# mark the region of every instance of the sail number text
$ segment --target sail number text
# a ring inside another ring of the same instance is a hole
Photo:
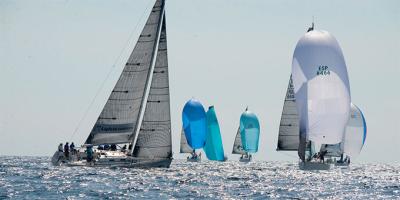
[[[317,76],[320,75],[325,75],[323,76],[330,75],[329,67],[327,66],[322,65],[318,66]]]

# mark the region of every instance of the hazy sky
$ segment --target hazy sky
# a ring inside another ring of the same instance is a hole
[[[174,157],[184,157],[178,153],[181,127],[181,111],[185,102],[192,97],[199,99],[205,106],[214,105],[219,119],[225,151],[231,159],[238,159],[230,154],[233,142],[239,123],[239,118],[246,106],[258,115],[261,124],[260,149],[255,158],[259,160],[297,160],[296,153],[280,153],[275,151],[280,118],[284,99],[290,74],[293,51],[298,39],[305,33],[314,15],[317,29],[327,30],[335,36],[343,50],[349,73],[352,101],[362,109],[366,118],[368,129],[366,144],[357,162],[400,162],[400,117],[400,91],[399,87],[400,61],[400,1],[378,1],[374,0],[352,1],[232,0],[168,0],[166,10],[170,81],[173,145]],[[60,142],[73,141],[80,144],[84,142],[117,80],[124,64],[140,33],[154,0],[116,0],[110,1],[93,0],[13,1],[1,0],[0,5],[0,139],[0,155],[52,155]],[[97,93],[94,103],[73,137],[73,133]]]

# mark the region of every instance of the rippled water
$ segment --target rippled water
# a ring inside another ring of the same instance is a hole
[[[247,164],[231,161],[223,163],[204,161],[200,163],[188,163],[182,160],[174,160],[170,169],[105,169],[81,167],[53,167],[50,163],[50,157],[0,157],[0,199],[11,198],[38,199],[96,199],[100,198],[119,199],[143,198],[150,199],[198,198],[219,199],[263,199],[268,198],[295,199],[299,198],[304,199],[322,198],[341,199],[400,199],[400,165],[393,165],[375,164],[361,165],[353,164],[350,170],[338,169],[330,171],[311,172],[298,170],[297,163],[281,162],[255,162]]]

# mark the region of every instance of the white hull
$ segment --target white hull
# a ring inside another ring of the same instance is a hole
[[[104,151],[91,162],[87,162],[85,158],[79,159],[78,161],[77,157],[70,156],[70,160],[65,158],[62,153],[57,152],[53,155],[52,162],[53,166],[67,166],[71,167],[76,166],[101,167],[112,167],[135,168],[169,168],[173,158],[140,158],[129,156],[123,153],[119,152],[111,152],[111,156],[109,155],[104,155]]]
[[[331,170],[334,166],[334,164],[330,163],[314,162],[299,162],[299,168],[302,170]]]

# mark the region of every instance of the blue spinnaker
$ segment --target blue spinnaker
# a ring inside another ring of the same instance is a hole
[[[204,147],[204,150],[208,159],[210,160],[223,161],[225,160],[224,152],[221,135],[219,126],[215,111],[214,106],[210,106],[208,111],[207,112],[207,132],[206,143]]]
[[[196,149],[203,148],[205,141],[207,129],[206,118],[206,114],[203,106],[198,100],[191,98],[185,105],[183,109],[182,115],[183,127],[187,141],[190,147],[194,149]]]
[[[258,150],[259,139],[260,129],[259,122],[257,116],[253,113],[249,111],[246,108],[246,111],[241,115],[240,120],[240,128],[242,143],[244,151],[251,153],[256,153]]]

